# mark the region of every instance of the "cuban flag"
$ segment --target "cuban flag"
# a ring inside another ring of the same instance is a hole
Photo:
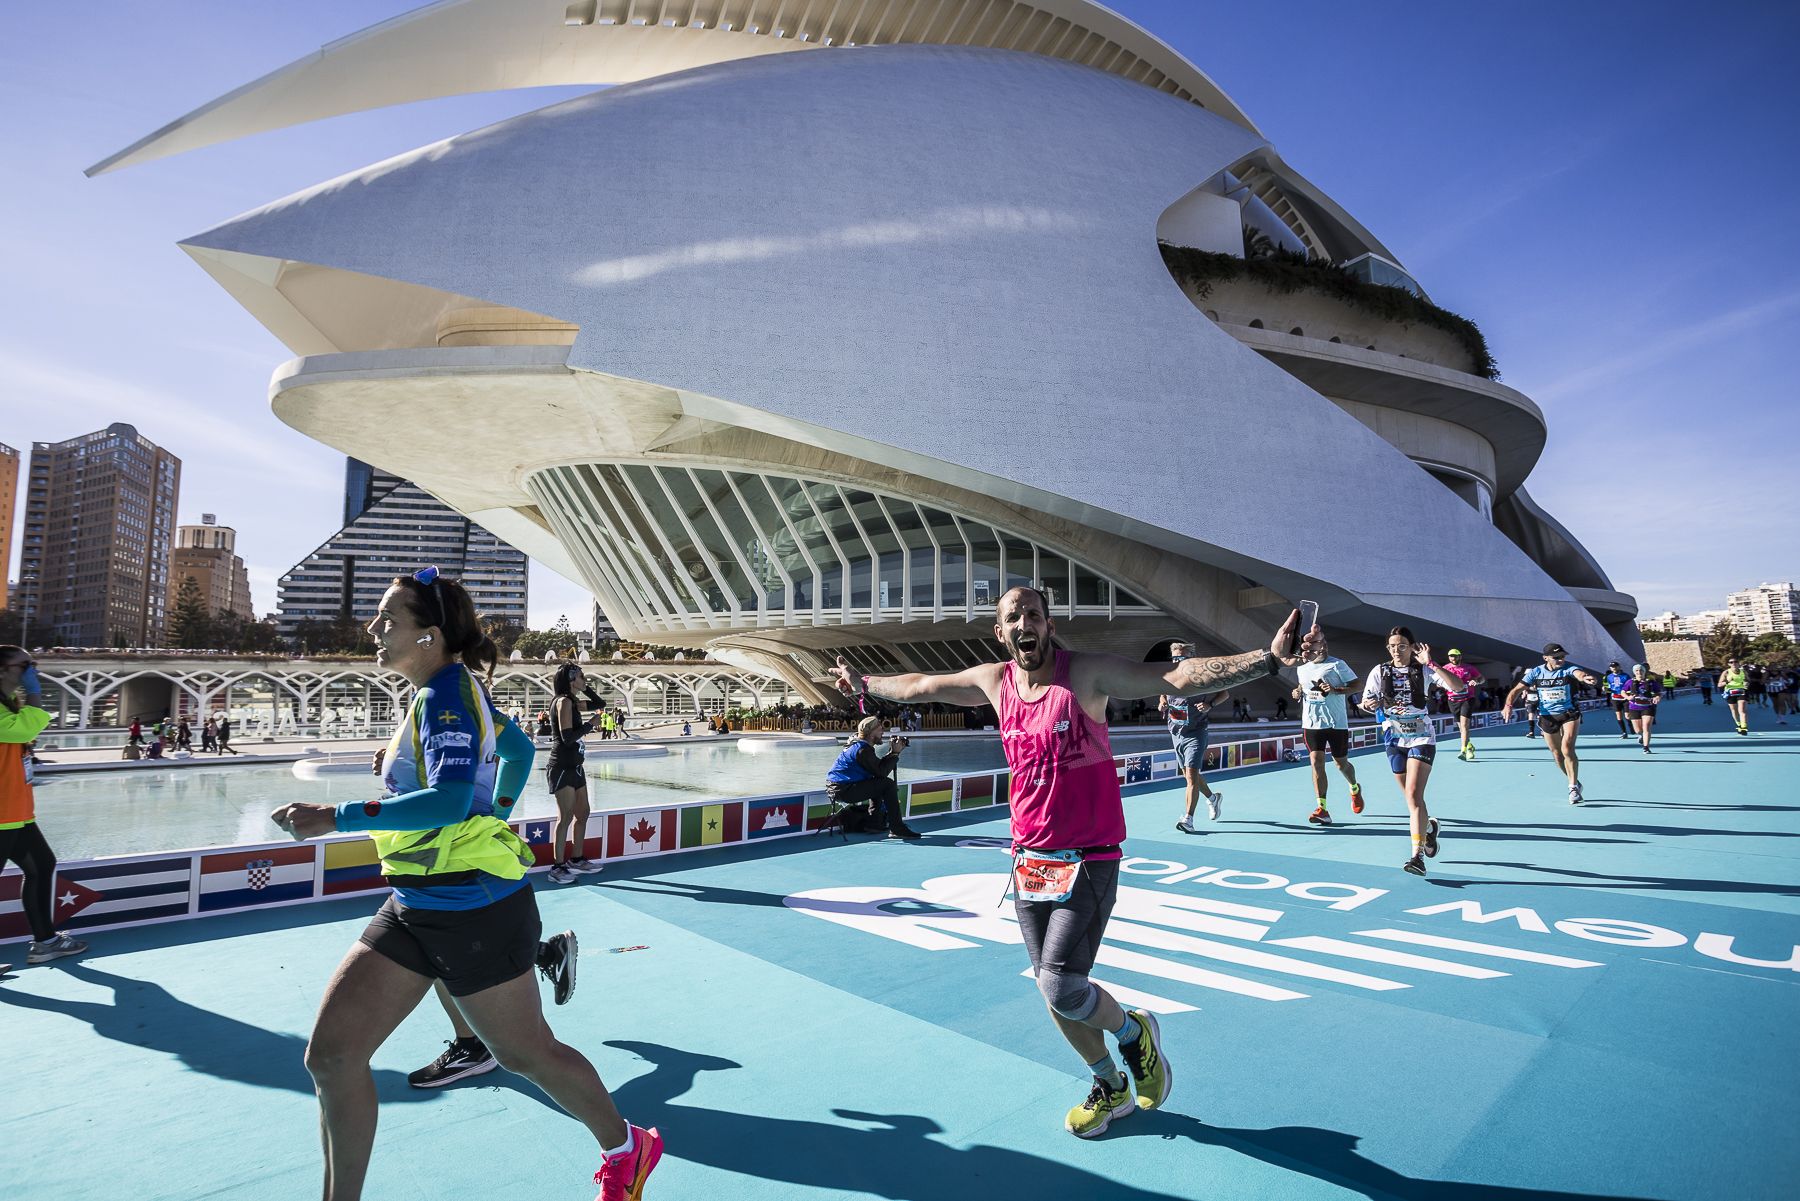
[[[199,911],[205,912],[258,906],[311,898],[314,894],[317,850],[313,844],[296,846],[272,846],[200,856]]]
[[[186,915],[190,905],[192,864],[189,856],[173,858],[102,861],[59,865],[52,897],[52,920],[56,929],[70,929],[127,924],[142,920]],[[21,905],[22,876],[14,871],[0,877],[0,938],[22,937],[30,933]]]
[[[555,849],[552,843],[554,818],[514,821],[511,826],[531,848],[536,866],[546,866],[554,862]],[[588,859],[601,858],[603,839],[601,833],[603,819],[597,814],[588,819],[581,856]]]

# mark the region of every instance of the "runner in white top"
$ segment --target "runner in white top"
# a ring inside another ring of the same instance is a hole
[[[1308,750],[1317,806],[1307,820],[1323,827],[1333,824],[1327,805],[1328,788],[1325,763],[1328,751],[1349,786],[1352,812],[1360,815],[1364,809],[1364,795],[1349,758],[1350,740],[1346,696],[1358,681],[1352,669],[1342,660],[1329,655],[1326,640],[1322,635],[1309,656],[1295,669],[1300,683],[1290,694],[1302,703],[1302,735]]]
[[[1432,678],[1448,692],[1462,683],[1433,662],[1429,645],[1414,641],[1409,629],[1403,626],[1390,629],[1387,645],[1391,661],[1376,666],[1365,681],[1361,708],[1381,718],[1390,768],[1402,789],[1409,809],[1412,853],[1402,868],[1415,875],[1426,875],[1424,859],[1437,855],[1439,823],[1429,816],[1424,795],[1436,749],[1436,733],[1425,706],[1427,679]]]

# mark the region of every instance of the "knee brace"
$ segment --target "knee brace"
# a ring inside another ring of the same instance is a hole
[[[1053,1011],[1063,1018],[1073,1021],[1085,1021],[1097,1007],[1100,992],[1086,975],[1067,974],[1040,969],[1037,975],[1038,987]]]

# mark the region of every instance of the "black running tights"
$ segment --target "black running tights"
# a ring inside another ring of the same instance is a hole
[[[20,827],[0,830],[0,864],[10,862],[18,866],[23,874],[21,902],[35,941],[45,941],[53,936],[52,911],[52,893],[57,859],[36,822],[29,822]]]

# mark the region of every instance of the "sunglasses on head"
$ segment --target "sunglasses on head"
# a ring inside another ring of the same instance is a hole
[[[424,586],[432,598],[438,619],[437,626],[441,629],[446,626],[447,616],[439,584],[440,571],[436,565],[430,565],[414,573],[412,577],[415,581]]]

